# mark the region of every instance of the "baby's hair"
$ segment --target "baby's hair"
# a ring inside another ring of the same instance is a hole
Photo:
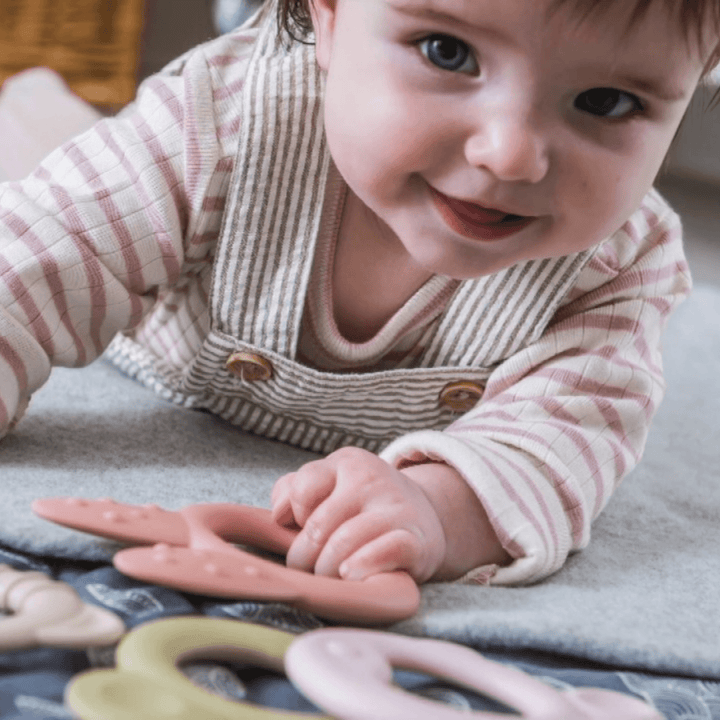
[[[311,35],[313,29],[310,12],[309,5],[312,0],[278,0],[277,13],[280,33],[284,32],[291,40],[303,43],[307,42],[307,37]]]
[[[710,52],[705,70],[708,73],[720,60],[720,0],[662,0],[666,7],[669,13],[677,15],[687,39],[695,31],[697,39],[701,37],[705,20],[709,18],[714,30],[717,41]],[[309,7],[312,0],[278,0],[278,23],[281,31],[294,41],[305,42],[312,32],[312,25]],[[581,21],[618,3],[626,4],[632,0],[555,0],[551,6],[551,12],[565,6],[570,6]],[[634,0],[635,4],[630,19],[630,27],[641,21],[650,6],[661,0]]]

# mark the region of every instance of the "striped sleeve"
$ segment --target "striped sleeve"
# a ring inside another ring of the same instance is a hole
[[[48,378],[52,365],[82,366],[97,358],[118,331],[136,326],[162,291],[211,257],[217,237],[239,129],[237,96],[254,36],[237,33],[198,47],[143,83],[135,102],[116,117],[105,120],[50,154],[28,179],[0,185],[0,437],[18,420],[32,393]]]
[[[466,576],[467,581],[513,584],[535,582],[560,569],[569,553],[588,545],[591,523],[605,506],[620,481],[640,461],[650,424],[664,391],[659,339],[669,314],[690,290],[690,278],[682,247],[680,221],[654,190],[627,224],[599,249],[582,273],[574,289],[539,340],[501,363],[492,374],[481,402],[442,432],[422,431],[398,438],[381,455],[394,465],[426,459],[445,462],[456,468],[478,494],[503,545],[515,561],[508,567],[477,568]]]

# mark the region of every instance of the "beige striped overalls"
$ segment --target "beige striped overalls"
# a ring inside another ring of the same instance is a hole
[[[526,262],[489,276],[461,283],[434,329],[429,342],[414,368],[362,373],[331,373],[301,365],[295,358],[321,217],[330,161],[325,139],[321,112],[323,80],[311,46],[296,43],[288,51],[277,39],[273,12],[260,15],[261,30],[249,66],[243,93],[243,127],[214,265],[210,298],[210,329],[195,359],[181,370],[168,368],[161,360],[128,337],[118,337],[108,353],[121,368],[167,398],[188,406],[207,409],[248,431],[325,454],[347,444],[377,452],[393,438],[420,429],[443,429],[453,420],[454,410],[441,400],[442,390],[452,383],[469,383],[482,387],[498,363],[539,338],[591,254],[585,252],[557,259]]]

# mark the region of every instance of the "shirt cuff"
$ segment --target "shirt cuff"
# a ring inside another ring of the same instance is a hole
[[[519,450],[478,437],[469,442],[446,432],[427,430],[409,434],[396,439],[381,452],[380,457],[395,467],[427,460],[446,463],[456,469],[477,494],[503,547],[515,559],[510,565],[501,567],[485,566],[471,570],[459,581],[500,585],[528,584],[542,580],[562,567],[570,551],[571,539],[569,527],[559,497],[532,460]],[[503,454],[507,458],[501,475],[496,470]],[[491,457],[494,463],[486,462]]]

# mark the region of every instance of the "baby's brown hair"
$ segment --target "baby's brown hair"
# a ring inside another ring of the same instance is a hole
[[[279,27],[290,39],[300,42],[306,42],[306,38],[312,33],[313,28],[310,13],[309,5],[312,0],[278,0],[278,6],[277,10]]]
[[[713,27],[717,41],[709,51],[705,72],[709,72],[720,60],[720,0],[634,0],[635,4],[630,19],[630,27],[641,21],[650,6],[657,2],[663,2],[668,12],[676,15],[687,38],[694,32],[699,40],[702,35],[702,25],[708,17]],[[309,6],[312,0],[278,0],[278,24],[288,37],[295,41],[306,42],[312,31],[312,25]],[[617,2],[627,3],[633,0],[554,0],[550,8],[551,12],[566,6],[571,6],[581,21],[612,6]]]

